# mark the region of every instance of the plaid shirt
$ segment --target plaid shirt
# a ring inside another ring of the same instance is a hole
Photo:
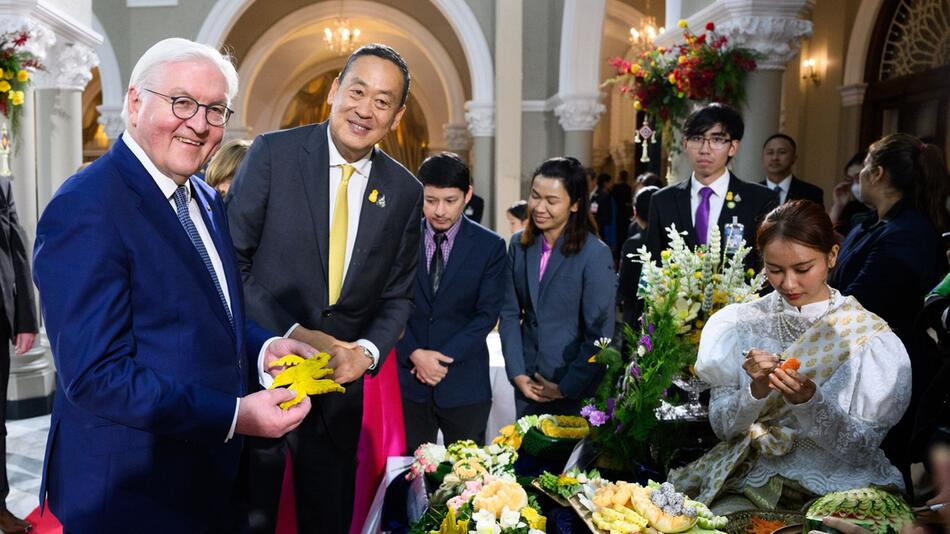
[[[447,265],[452,248],[460,227],[463,215],[445,232],[446,238],[442,245],[442,251],[444,264]],[[435,251],[435,243],[434,238],[435,232],[428,220],[426,220],[425,229],[425,244],[426,264],[427,272],[430,268]]]

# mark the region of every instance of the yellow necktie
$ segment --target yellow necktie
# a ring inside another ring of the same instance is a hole
[[[340,165],[342,177],[336,193],[334,208],[334,215],[330,231],[328,262],[328,302],[331,306],[338,301],[342,288],[348,228],[348,183],[355,169],[352,165],[344,164]]]

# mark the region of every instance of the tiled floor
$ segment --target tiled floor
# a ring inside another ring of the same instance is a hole
[[[38,494],[47,438],[50,422],[50,415],[33,418],[7,422],[7,463],[8,477],[11,488],[7,501],[7,508],[20,518],[28,515],[38,504]]]

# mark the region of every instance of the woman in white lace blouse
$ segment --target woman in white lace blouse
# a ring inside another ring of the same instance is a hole
[[[766,217],[757,234],[757,247],[762,253],[767,276],[775,292],[749,303],[729,305],[710,318],[702,333],[696,369],[700,378],[711,384],[710,423],[722,442],[697,461],[670,474],[670,480],[721,513],[754,508],[787,509],[800,507],[809,498],[829,492],[873,485],[904,489],[901,475],[878,448],[886,433],[900,418],[909,403],[911,376],[909,359],[902,343],[880,318],[867,311],[852,297],[844,297],[826,284],[829,269],[835,264],[838,248],[829,218],[817,204],[796,200],[776,208]],[[795,359],[801,368],[782,368],[784,361]]]

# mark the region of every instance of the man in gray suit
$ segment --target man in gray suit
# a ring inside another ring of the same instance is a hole
[[[38,330],[30,268],[26,251],[24,232],[19,223],[14,201],[10,179],[6,177],[0,177],[0,291],[2,295],[3,314],[0,318],[0,420],[5,426],[7,388],[11,364],[8,339],[14,341],[17,354],[22,354],[32,347]],[[28,532],[29,524],[15,516],[7,510],[5,503],[9,490],[5,459],[6,432],[4,426],[4,434],[0,440],[0,496],[0,531],[7,533]]]
[[[409,68],[394,49],[371,43],[353,52],[327,96],[331,109],[329,122],[266,134],[255,140],[231,187],[228,203],[230,227],[244,281],[248,316],[264,326],[330,352],[335,381],[346,385],[346,394],[315,398],[314,409],[298,430],[287,437],[293,462],[299,532],[346,533],[349,527],[355,490],[356,450],[360,431],[364,372],[375,372],[399,337],[411,312],[420,235],[422,187],[412,174],[374,145],[399,124],[409,92]],[[273,532],[283,466],[283,444],[257,442],[249,451],[251,532]]]

